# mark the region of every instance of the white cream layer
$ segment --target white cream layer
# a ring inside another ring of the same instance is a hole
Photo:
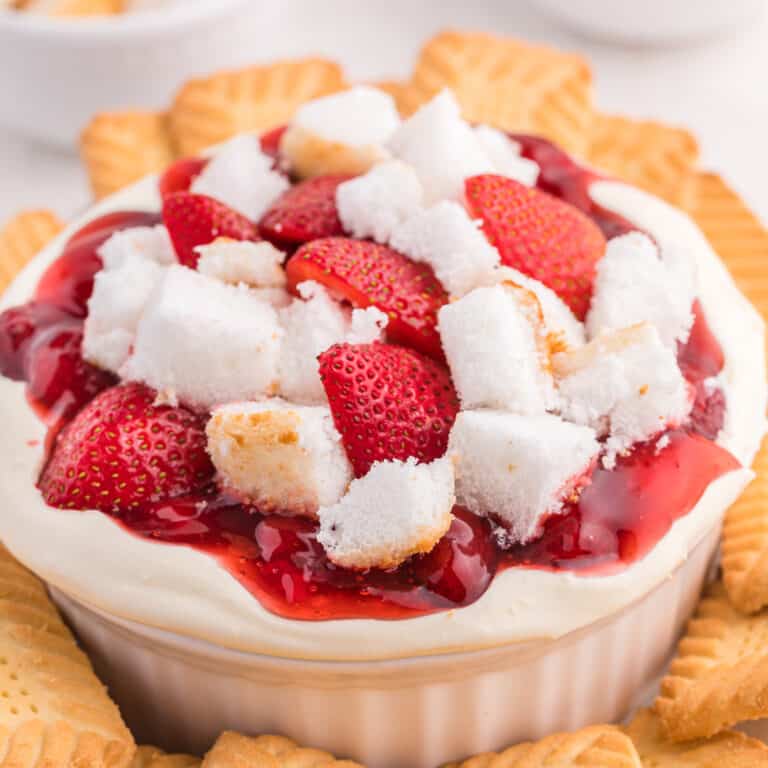
[[[350,660],[393,658],[495,646],[509,642],[558,637],[604,618],[637,600],[669,576],[709,530],[719,524],[726,509],[736,499],[752,475],[748,470],[734,471],[712,483],[692,512],[675,522],[669,532],[647,557],[615,576],[597,577],[514,568],[498,574],[483,597],[465,608],[403,621],[356,620],[309,622],[282,619],[270,613],[211,557],[189,548],[156,543],[133,536],[100,512],[63,511],[46,506],[35,486],[42,458],[45,429],[25,400],[23,384],[0,380],[0,413],[6,437],[0,449],[0,491],[5,502],[0,535],[11,551],[37,574],[76,599],[106,613],[233,648],[284,657]],[[649,195],[618,182],[598,182],[591,187],[594,201],[629,218],[661,242],[689,247],[699,265],[701,299],[709,321],[727,356],[722,378],[728,399],[728,417],[721,442],[749,467],[763,435],[766,404],[764,330],[761,318],[736,288],[726,270],[695,225],[685,215]],[[67,238],[88,220],[115,209],[157,210],[156,178],[147,179],[97,206],[54,241],[26,269],[3,298],[2,308],[26,301],[43,271],[57,256]]]

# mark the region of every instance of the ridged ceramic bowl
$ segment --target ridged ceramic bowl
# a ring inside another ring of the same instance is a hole
[[[556,640],[531,641],[488,650],[374,662],[330,662],[294,660],[233,651],[114,617],[88,607],[54,589],[55,600],[73,626],[137,738],[169,749],[203,753],[224,728],[250,733],[276,732],[364,763],[371,768],[429,768],[476,753],[594,723],[618,721],[649,694],[697,600],[717,546],[720,529],[714,529],[696,547],[688,558],[668,579],[642,599],[601,622]]]

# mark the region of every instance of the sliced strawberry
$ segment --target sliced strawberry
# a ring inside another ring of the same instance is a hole
[[[179,159],[167,168],[160,178],[159,187],[160,194],[164,198],[177,192],[188,192],[193,181],[197,178],[209,162],[207,158],[193,157]]]
[[[58,436],[52,455],[40,478],[39,487],[47,503],[60,508],[93,509],[114,513],[199,490],[212,482],[213,468],[207,453],[203,418],[182,407],[155,405],[156,393],[142,384],[131,383],[108,389],[90,402]]]
[[[436,362],[404,347],[376,342],[364,345],[336,344],[318,357],[320,376],[327,394],[332,414],[347,454],[357,477],[365,475],[374,462],[414,457],[425,463],[445,455],[449,434],[459,408],[456,394],[447,370]]]
[[[255,241],[260,239],[255,226],[248,218],[211,197],[183,192],[178,192],[165,198],[163,202],[163,221],[168,229],[179,263],[195,269],[200,255],[194,250],[197,246],[209,244],[219,237],[224,237],[240,241]]]
[[[447,301],[447,295],[429,266],[412,262],[403,255],[386,246],[371,242],[342,238],[328,238],[308,243],[300,248],[289,261],[286,268],[290,289],[295,291],[297,285],[304,281],[313,280],[322,284],[332,293],[359,308],[375,306],[389,316],[387,335],[390,340],[416,349],[436,359],[442,359],[443,355],[437,327],[437,312]]]
[[[261,150],[274,159],[278,158],[281,139],[286,130],[287,126],[283,125],[273,129],[261,135],[260,140]]]
[[[466,180],[466,198],[472,214],[482,220],[483,229],[489,241],[498,249],[503,263],[517,269],[549,286],[566,302],[581,320],[586,315],[591,297],[596,264],[604,254],[606,243],[605,238],[595,223],[574,207],[540,190],[528,187],[510,178],[489,174],[472,177]]]
[[[259,222],[259,230],[262,237],[280,246],[300,244],[317,239],[336,236],[344,234],[336,206],[336,188],[351,177],[347,175],[327,175],[317,177],[298,183],[289,189],[275,201]]]

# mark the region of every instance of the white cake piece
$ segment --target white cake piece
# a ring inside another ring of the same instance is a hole
[[[277,366],[282,333],[274,308],[259,299],[245,286],[230,286],[182,266],[168,267],[151,295],[138,325],[133,353],[121,371],[122,378],[142,381],[154,388],[168,401],[181,400],[193,406],[205,408],[232,401],[259,399],[274,394],[277,386]]]
[[[634,443],[646,440],[668,427],[678,426],[687,418],[692,404],[689,389],[679,368],[673,350],[663,344],[655,327],[645,323],[624,329],[604,332],[583,347],[558,354],[553,357],[553,366],[557,377],[563,417],[573,422],[591,426],[602,435],[608,435],[606,466],[612,466],[616,455],[629,449]]]
[[[353,340],[357,343],[368,343],[381,338],[381,332],[386,323],[386,316],[378,309],[356,310],[352,314],[329,296],[325,288],[317,283],[310,281],[298,285],[301,298],[295,299],[279,315],[284,332],[279,358],[278,367],[281,395],[291,401],[301,403],[322,403],[327,400],[318,372],[318,355],[334,344]]]
[[[487,125],[479,125],[474,128],[476,135],[498,174],[514,179],[527,186],[535,186],[540,170],[536,162],[521,156],[521,148],[519,144],[507,136],[504,132]]]
[[[439,313],[439,328],[442,344],[463,409],[486,407],[526,414],[542,413],[554,405],[554,385],[549,369],[549,348],[538,302],[531,292],[503,285],[477,288],[457,301],[444,306]]]
[[[336,200],[339,216],[345,231],[356,238],[371,238],[380,243],[387,243],[396,229],[407,219],[421,208],[423,201],[423,191],[417,175],[410,166],[396,160],[380,162],[365,174],[343,183],[336,190]]]
[[[213,197],[253,221],[257,221],[270,206],[291,185],[285,176],[272,169],[273,159],[262,151],[258,137],[251,135],[240,135],[221,146],[203,170],[193,181],[190,188],[191,193]]]
[[[551,414],[529,416],[489,410],[460,411],[451,432],[448,453],[457,462],[456,477],[457,502],[476,514],[490,518],[503,525],[505,530],[502,539],[508,543],[526,543],[537,537],[546,518],[561,511],[564,502],[576,492],[601,450],[593,429],[569,423]]]
[[[457,297],[462,296],[484,282],[484,277],[499,264],[499,253],[488,241],[482,232],[459,203],[445,200],[415,214],[395,229],[390,241],[391,246],[417,262],[429,264],[448,293]]]
[[[119,231],[115,233],[100,246],[98,254],[102,261],[104,269],[112,269],[120,267],[128,261],[133,261],[139,258],[145,259],[160,265],[169,265],[177,263],[175,251],[166,228],[161,225],[150,227],[135,227]]]
[[[389,156],[384,144],[401,123],[395,103],[389,94],[369,86],[356,86],[348,90],[310,101],[298,109],[281,140],[280,151],[289,168],[297,175],[304,178],[331,173],[361,174],[367,171],[377,162]]]
[[[692,307],[696,291],[695,263],[691,255],[684,252],[667,249],[659,254],[657,247],[649,237],[639,232],[634,232],[609,240],[604,256],[598,264],[591,307],[586,320],[588,335],[593,338],[602,331],[627,327],[642,322],[649,322],[656,327],[664,344],[671,347],[687,340],[693,322]]]
[[[333,505],[341,498],[352,478],[352,471],[328,406],[300,406],[274,398],[260,402],[244,402],[228,404],[214,410],[206,428],[209,452],[223,487],[255,505],[261,511],[314,517],[319,507]]]
[[[509,284],[518,286],[533,292],[539,301],[547,331],[551,336],[551,346],[582,346],[586,340],[584,324],[576,317],[568,305],[549,287],[517,270],[507,266],[501,266],[486,274],[484,281],[485,285]]]
[[[242,283],[254,288],[284,288],[286,284],[286,277],[283,265],[285,254],[267,241],[252,242],[248,241],[237,241],[227,238],[219,238],[210,244],[199,246],[195,249],[199,256],[197,271],[212,278],[235,285]]]
[[[117,373],[129,356],[139,320],[153,290],[164,272],[164,268],[148,258],[139,257],[123,261],[119,266],[99,271],[95,277],[93,291],[88,303],[88,314],[85,321],[82,351],[86,360],[102,368]]]
[[[421,181],[425,196],[425,205],[445,199],[459,200],[463,198],[465,178],[478,174],[495,172],[495,167],[485,152],[477,135],[460,114],[460,107],[451,91],[445,89],[404,122],[387,144],[394,156],[413,166]]]
[[[319,508],[320,531],[317,538],[325,549],[331,561],[343,567],[363,570],[371,568],[394,568],[413,554],[430,552],[450,527],[455,499],[453,463],[446,457],[427,464],[417,464],[413,458],[404,461],[376,462],[364,477],[353,480],[346,495],[336,504]]]

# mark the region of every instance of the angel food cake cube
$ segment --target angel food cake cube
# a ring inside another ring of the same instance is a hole
[[[167,229],[161,225],[151,227],[134,227],[119,231],[114,234],[100,247],[98,252],[105,270],[111,270],[138,259],[144,259],[163,266],[167,266],[177,263],[176,254]]]
[[[497,173],[516,180],[528,186],[534,186],[539,176],[539,166],[533,161],[521,156],[521,148],[519,144],[497,129],[486,125],[479,125],[474,128],[475,133],[479,140],[483,149],[493,164]]]
[[[484,151],[479,139],[472,129],[461,117],[459,105],[454,95],[448,90],[444,90],[401,125],[387,145],[394,156],[412,166],[416,172],[423,186],[426,205],[443,200],[460,200],[463,194],[465,178],[496,170]]]
[[[481,284],[485,275],[498,265],[500,260],[499,253],[488,241],[476,223],[472,221],[464,208],[455,201],[443,201],[413,215],[394,231],[390,243],[392,247],[417,262],[426,263],[432,267],[436,276],[446,290],[453,296],[462,296]]]
[[[447,457],[426,464],[419,464],[412,458],[405,461],[376,462],[363,478],[353,480],[346,495],[336,504],[319,508],[320,529],[318,539],[325,549],[331,561],[343,567],[363,570],[371,568],[394,568],[412,555],[431,551],[450,526],[455,499],[453,464]]]
[[[371,238],[382,244],[386,244],[400,225],[420,210],[423,203],[423,189],[416,173],[410,166],[396,159],[377,164],[367,173],[340,184],[336,192],[336,201],[340,219],[345,231],[357,238]]]
[[[122,378],[143,381],[171,400],[178,399],[193,406],[205,408],[231,401],[263,398],[275,392],[277,384],[277,364],[282,333],[275,309],[242,286],[230,286],[181,266],[169,267],[150,297],[137,329],[133,353],[121,371]]]
[[[342,497],[352,477],[352,471],[327,406],[299,406],[276,398],[261,402],[232,403],[214,410],[206,428],[208,449],[223,486],[264,511],[275,511],[287,514],[314,516],[321,505],[333,505]]]
[[[456,477],[457,502],[478,515],[490,518],[504,526],[506,542],[524,544],[537,537],[546,518],[561,511],[564,503],[576,491],[596,460],[601,449],[593,429],[567,422],[551,414],[529,416],[490,410],[471,410],[459,412],[451,432],[448,453],[457,462]]]
[[[284,288],[286,284],[286,276],[282,265],[286,255],[267,241],[254,242],[248,241],[238,241],[226,238],[219,238],[210,244],[199,246],[195,249],[199,256],[197,271],[204,275],[235,285],[242,283],[254,288]]]
[[[693,323],[692,306],[695,298],[696,286],[695,262],[690,253],[668,249],[661,252],[649,237],[639,232],[634,232],[609,240],[604,258],[598,263],[591,307],[586,322],[590,338],[594,338],[602,331],[623,328],[642,322],[648,322],[655,326],[663,343],[670,347],[687,340]]]
[[[393,98],[389,94],[368,86],[358,86],[348,90],[310,101],[299,108],[281,140],[280,150],[290,169],[298,176],[304,178],[330,173],[360,174],[366,172],[377,162],[388,157],[384,144],[401,123]]]
[[[561,414],[568,420],[593,427],[602,435],[608,435],[606,466],[612,466],[617,454],[624,452],[635,443],[648,439],[666,428],[678,425],[686,419],[692,406],[692,396],[677,363],[673,350],[663,344],[656,328],[647,322],[626,329],[603,333],[584,347],[555,355],[553,361],[561,402]]]
[[[88,301],[88,312],[84,326],[83,347],[83,358],[102,368],[117,373],[128,358],[140,318],[155,286],[163,275],[164,268],[146,257],[114,261],[118,266],[102,270],[96,274],[92,294]]]
[[[258,137],[250,135],[241,135],[229,141],[219,149],[190,187],[190,192],[215,198],[253,221],[258,220],[276,198],[289,188],[290,184],[283,174],[272,169],[273,160],[261,150]]]
[[[526,291],[520,292],[509,286],[497,285],[476,289],[459,300],[445,306],[439,311],[439,328],[442,344],[463,409],[486,407],[526,414],[542,413],[554,404],[554,389],[549,367],[546,333],[539,317],[540,309],[534,295]]]

